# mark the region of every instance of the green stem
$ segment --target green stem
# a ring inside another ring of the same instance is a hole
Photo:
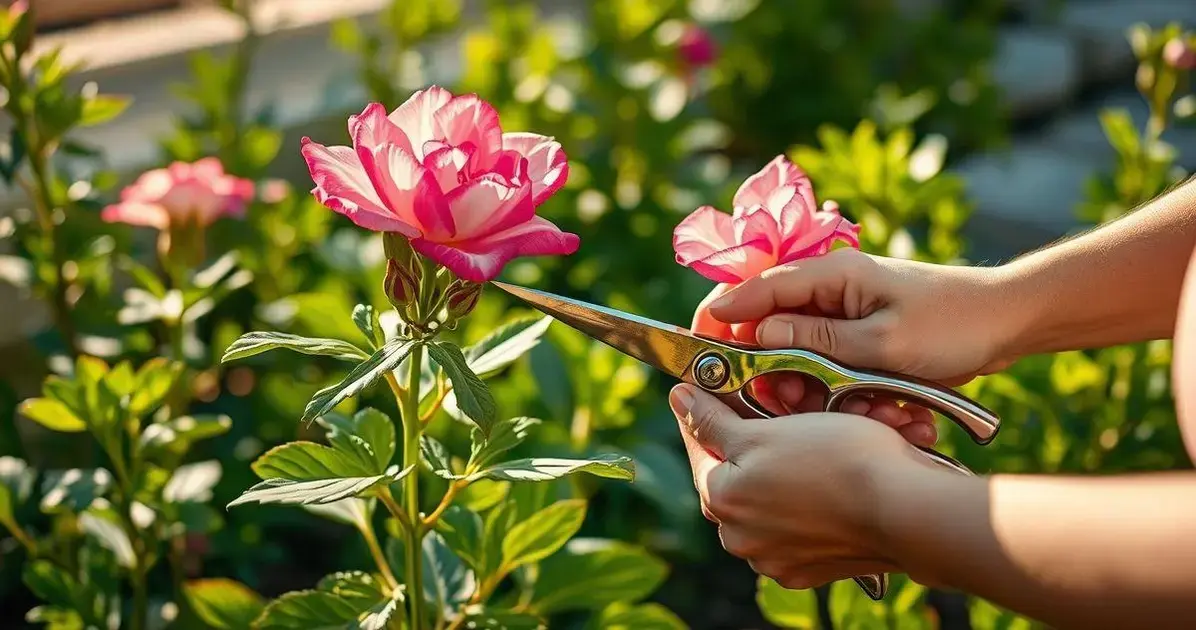
[[[409,523],[407,553],[407,591],[410,604],[410,625],[413,630],[423,629],[422,604],[422,580],[421,541],[423,533],[418,525],[421,521],[419,506],[419,447],[421,428],[419,409],[420,379],[424,348],[421,344],[416,344],[411,353],[406,392],[399,398],[404,434],[404,450],[403,467],[415,466],[405,479],[404,500]]]
[[[36,543],[28,533],[15,522],[5,522],[6,527],[15,539],[26,548],[27,553],[31,556],[36,556]]]
[[[388,586],[392,591],[398,588],[398,582],[393,573],[379,544],[379,542],[372,526],[368,523],[363,523],[360,531],[366,543],[371,555]]]
[[[145,630],[148,613],[148,603],[147,570],[144,557],[140,550],[138,544],[135,554],[135,564],[131,580],[133,589],[133,617],[130,626],[132,630]]]
[[[56,228],[53,216],[54,204],[50,194],[50,186],[48,161],[43,148],[38,147],[31,151],[29,158],[30,169],[34,177],[33,185],[38,197],[35,201],[41,228],[51,254],[54,270],[54,280],[51,289],[51,304],[56,325],[71,358],[78,357],[80,353],[77,340],[77,329],[73,320],[67,298],[68,283],[65,277],[64,268],[66,261],[58,241]],[[27,140],[30,135],[26,133]]]

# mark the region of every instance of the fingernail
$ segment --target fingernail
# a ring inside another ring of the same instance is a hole
[[[669,399],[671,408],[678,419],[688,422],[689,411],[693,404],[694,398],[687,385],[678,385],[671,390]]]
[[[765,319],[759,326],[757,330],[757,338],[760,345],[767,347],[787,347],[792,345],[792,327],[782,322],[771,319]]]

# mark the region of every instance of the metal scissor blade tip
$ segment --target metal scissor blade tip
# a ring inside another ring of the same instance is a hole
[[[682,378],[695,357],[708,347],[708,343],[696,337],[686,330],[674,325],[645,318],[613,309],[529,288],[491,281],[496,287],[524,301],[545,314],[579,331],[676,378]]]

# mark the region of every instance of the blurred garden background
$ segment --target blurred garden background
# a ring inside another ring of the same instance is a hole
[[[834,199],[861,228],[865,251],[946,263],[991,265],[1117,216],[1161,192],[1196,165],[1196,99],[1189,94],[1196,4],[1189,0],[99,0],[33,0],[31,17],[4,23],[0,218],[0,467],[0,627],[81,628],[59,612],[74,595],[28,575],[32,538],[109,577],[94,587],[122,602],[128,595],[111,531],[79,524],[94,506],[105,455],[84,432],[62,432],[19,411],[52,374],[76,379],[79,355],[139,366],[160,355],[185,363],[181,400],[204,434],[175,426],[160,448],[176,450],[177,508],[148,585],[153,628],[212,628],[177,591],[192,579],[229,577],[268,597],[308,587],[334,571],[368,566],[370,549],[344,523],[292,507],[224,507],[258,479],[248,465],[265,450],[292,439],[323,439],[319,428],[297,422],[308,400],[343,366],[280,353],[222,366],[220,356],[241,333],[270,328],[313,337],[358,338],[349,316],[357,302],[384,307],[382,241],[317,204],[298,148],[301,136],[345,145],[345,118],[375,100],[391,109],[428,84],[477,94],[498,108],[504,128],[554,135],[570,158],[570,180],[539,212],[582,240],[576,256],[516,261],[503,279],[685,325],[711,284],[673,261],[671,238],[675,224],[701,204],[725,208],[742,179],[782,152],[810,173],[820,199]],[[491,386],[502,412],[544,421],[521,450],[538,454],[625,453],[635,460],[637,479],[629,484],[593,478],[560,480],[556,492],[590,502],[580,538],[617,541],[621,555],[550,612],[552,628],[1031,628],[1037,625],[985,602],[900,581],[885,602],[870,602],[849,581],[815,592],[785,592],[721,550],[715,529],[703,520],[666,396],[670,382],[643,366],[558,324]],[[946,426],[944,448],[979,471],[1100,473],[1187,468],[1169,391],[1169,342],[1027,358],[1005,372],[970,383],[965,390],[1001,414],[1005,425],[995,444],[980,449]],[[230,172],[257,182],[257,193],[243,220],[224,219],[210,228],[202,263],[183,294],[157,277],[153,232],[99,221],[99,210],[146,168],[216,155]],[[492,289],[454,337],[470,344],[528,313]],[[646,601],[668,609],[648,625],[619,624],[610,611]],[[457,453],[468,452],[468,428],[451,420],[434,425],[435,436]],[[395,410],[383,387],[354,404]],[[489,499],[481,490],[461,499],[481,511]]]

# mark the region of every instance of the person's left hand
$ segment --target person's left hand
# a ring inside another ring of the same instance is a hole
[[[705,517],[719,524],[720,539],[729,553],[747,560],[756,572],[772,578],[785,588],[804,589],[855,576],[900,571],[886,554],[879,533],[879,506],[891,498],[878,495],[880,487],[903,487],[898,480],[929,465],[894,428],[861,416],[820,412],[747,422],[714,397],[688,384],[675,386],[669,401],[678,419]],[[878,475],[885,475],[885,484],[877,484]]]

